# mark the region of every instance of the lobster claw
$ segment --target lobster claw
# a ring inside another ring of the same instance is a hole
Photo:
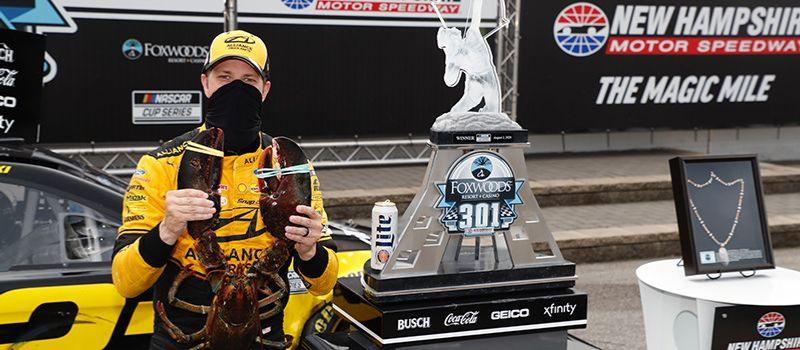
[[[289,216],[297,214],[296,209],[298,205],[310,206],[311,200],[311,169],[308,159],[300,146],[291,139],[284,137],[275,137],[272,141],[272,146],[262,152],[259,161],[260,169],[256,170],[256,175],[259,179],[260,198],[259,203],[262,220],[266,229],[275,237],[286,240],[285,233],[285,226],[293,225],[289,220]]]
[[[185,149],[180,163],[177,181],[177,189],[195,189],[207,193],[214,204],[216,211],[210,219],[187,222],[187,230],[189,234],[195,241],[194,245],[200,262],[207,271],[225,268],[225,256],[216,240],[215,230],[219,224],[219,214],[221,210],[218,188],[221,180],[224,143],[224,132],[218,128],[210,128],[200,132],[190,141],[186,143]]]

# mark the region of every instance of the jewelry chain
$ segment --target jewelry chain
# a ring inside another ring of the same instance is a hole
[[[691,198],[689,200],[691,208],[707,235],[718,245],[723,248],[729,243],[733,236],[739,221],[742,205],[744,193],[744,180],[740,178],[730,182],[726,182],[721,179],[711,170],[709,179],[705,183],[699,184],[690,179],[686,181],[691,185],[699,189],[701,189],[709,185],[714,181],[716,181],[725,186],[730,187],[738,183],[739,183],[740,187],[737,209],[733,223],[726,239],[721,243],[708,228]]]

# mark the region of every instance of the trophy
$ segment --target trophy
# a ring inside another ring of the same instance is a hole
[[[585,328],[587,296],[573,290],[576,278],[574,264],[564,259],[545,221],[530,186],[523,150],[528,147],[528,131],[501,112],[501,92],[498,78],[486,37],[479,31],[483,0],[473,0],[471,23],[465,31],[447,26],[439,13],[442,25],[437,34],[437,44],[445,53],[444,83],[453,88],[464,75],[465,89],[463,97],[446,113],[437,118],[431,129],[429,146],[432,150],[422,187],[398,221],[396,230],[386,230],[395,243],[381,269],[372,268],[369,261],[365,264],[363,276],[340,279],[334,294],[334,309],[354,324],[364,337],[379,346],[414,342],[451,341],[465,337],[515,332],[550,334],[537,340],[555,342],[552,348],[566,348],[566,328]]]

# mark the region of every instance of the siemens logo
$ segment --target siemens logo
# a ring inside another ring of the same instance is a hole
[[[509,319],[524,318],[530,316],[530,311],[527,307],[523,309],[506,310],[498,311],[493,311],[490,315],[491,320],[500,320]]]

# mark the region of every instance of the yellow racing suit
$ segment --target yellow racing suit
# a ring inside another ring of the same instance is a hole
[[[205,325],[206,315],[194,313],[169,305],[168,293],[178,272],[185,268],[195,271],[197,277],[190,277],[179,286],[176,296],[182,300],[197,305],[210,305],[213,295],[210,286],[204,279],[204,270],[193,247],[194,240],[185,231],[172,247],[159,238],[159,225],[164,216],[166,191],[176,189],[179,167],[186,144],[205,127],[202,126],[165,143],[156,150],[142,157],[131,180],[123,202],[123,224],[119,229],[114,250],[112,269],[113,282],[120,294],[128,298],[135,298],[153,286],[153,301],[159,300],[164,304],[168,318],[186,334],[194,333]],[[261,145],[256,151],[240,155],[224,156],[219,190],[221,197],[220,223],[215,233],[229,265],[252,264],[276,239],[264,227],[259,211],[259,189],[253,171],[258,168],[259,153],[271,146],[271,137],[261,134]],[[295,269],[312,295],[324,295],[331,291],[337,279],[338,263],[329,231],[325,229],[316,250],[316,255],[308,261],[301,261],[290,242],[291,259],[278,272],[288,286],[287,270],[293,259]],[[263,322],[261,326],[263,339],[283,340],[283,311]],[[160,318],[156,315],[151,348],[173,348],[177,345],[162,327]],[[323,226],[327,223],[317,176],[311,169],[312,207],[323,215]],[[285,306],[289,295],[288,291],[280,303]],[[272,307],[267,305],[262,311]]]

